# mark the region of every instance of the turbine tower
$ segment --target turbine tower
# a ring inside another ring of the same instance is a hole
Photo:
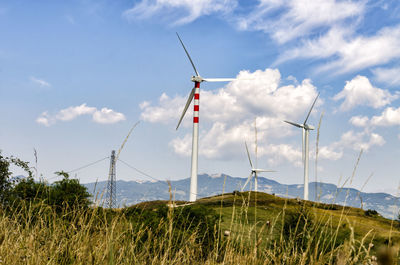
[[[112,150],[110,160],[110,165],[108,181],[107,186],[106,202],[106,206],[111,209],[116,207],[116,163],[115,150]]]
[[[194,99],[193,129],[192,142],[191,172],[190,195],[189,201],[196,201],[197,195],[197,182],[198,160],[198,142],[199,134],[198,136],[199,126],[199,111],[200,89],[200,83],[205,82],[228,82],[236,79],[230,78],[205,78],[201,77],[196,68],[189,54],[178,33],[176,33],[179,40],[195,72],[195,76],[191,76],[191,81],[194,82],[194,87],[191,91],[188,98],[177,126],[176,130],[178,129],[187,110],[189,106],[193,99]]]
[[[304,200],[308,200],[309,198],[309,178],[308,174],[309,172],[308,168],[309,164],[309,131],[316,129],[311,125],[307,125],[307,121],[316,102],[319,96],[319,93],[318,93],[309,111],[303,124],[299,124],[285,120],[285,122],[289,124],[302,129],[302,158],[304,165]]]

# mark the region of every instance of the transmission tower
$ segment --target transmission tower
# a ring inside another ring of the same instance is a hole
[[[116,165],[115,150],[112,150],[110,160],[110,165],[108,181],[107,187],[106,202],[106,207],[111,208],[109,209],[117,207],[116,206]]]

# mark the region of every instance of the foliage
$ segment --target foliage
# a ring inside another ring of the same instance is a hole
[[[283,229],[283,235],[286,240],[293,243],[295,249],[302,249],[302,250],[306,248],[308,244],[310,239],[311,239],[315,229],[315,224],[312,215],[309,210],[304,205],[296,208],[294,212],[287,214],[284,222]]]
[[[66,206],[73,207],[77,206],[80,207],[87,207],[91,204],[89,199],[91,196],[83,185],[80,184],[78,179],[70,179],[68,174],[63,171],[59,172],[56,172],[56,174],[63,177],[63,179],[54,183],[54,184],[50,186],[49,195],[49,204],[59,209]]]
[[[28,164],[28,163],[23,161],[18,158],[12,156],[10,157],[3,156],[0,149],[0,203],[4,206],[10,205],[13,201],[13,195],[12,197],[13,189],[13,184],[17,181],[14,179],[12,179],[12,173],[10,170],[10,165],[14,165],[23,169],[27,173],[30,178],[32,177],[32,173]]]
[[[169,208],[164,204],[150,209],[143,209],[136,207],[125,208],[121,211],[131,222],[137,225],[138,229],[145,228],[150,231],[152,235],[158,237],[169,233],[168,237],[171,241],[170,246],[170,251],[174,253],[185,247],[183,238],[191,236],[195,243],[200,246],[195,255],[204,258],[206,258],[214,247],[216,240],[216,232],[215,228],[218,220],[218,216],[214,210],[201,205],[197,205],[173,208]],[[147,241],[149,234],[144,233],[138,240],[143,243]]]
[[[13,197],[16,201],[36,202],[43,201],[48,201],[50,188],[43,182],[35,182],[33,178],[34,177],[29,176],[31,177],[24,178],[16,182],[16,183],[12,191]]]
[[[82,207],[87,208],[90,203],[89,199],[91,195],[87,192],[86,187],[80,184],[78,179],[70,179],[68,173],[64,172],[65,171],[56,172],[56,174],[63,177],[63,179],[54,183],[53,185],[49,185],[44,182],[36,182],[34,179],[28,162],[24,162],[18,158],[12,156],[8,157],[3,156],[0,150],[0,203],[3,207],[10,208],[19,208],[25,205],[29,205],[32,203],[44,203],[56,207],[60,211],[67,207]],[[13,179],[10,169],[10,165],[14,165],[24,170],[28,175],[28,177],[20,179]]]
[[[365,211],[365,215],[369,217],[374,217],[379,216],[379,214],[376,210],[368,209],[369,210]]]

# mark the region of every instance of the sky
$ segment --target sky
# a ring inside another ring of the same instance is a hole
[[[301,130],[287,124],[283,120],[303,123],[314,98],[321,93],[307,123],[320,128],[317,142],[317,129],[310,132],[310,179],[352,187],[369,192],[385,191],[397,195],[399,186],[400,158],[400,3],[395,0],[259,0],[251,1],[229,0],[97,0],[45,1],[0,1],[0,145],[3,155],[14,155],[37,167],[37,177],[52,182],[58,179],[54,173],[64,169],[84,183],[107,180],[109,163],[107,159],[89,167],[73,170],[110,156],[111,150],[118,150],[133,125],[139,121],[118,157],[131,166],[117,162],[117,179],[142,181],[153,179],[132,169],[134,167],[159,180],[188,178],[190,174],[192,112],[190,108],[179,130],[175,128],[193,84],[190,79],[194,72],[176,36],[178,31],[202,77],[238,78],[234,81],[223,83],[201,83],[200,112],[199,173],[223,173],[236,177],[247,177],[250,171],[244,143],[248,142],[251,155],[257,166],[278,171],[264,176],[282,183],[293,184],[303,183]],[[361,150],[362,154],[353,179],[352,173]],[[255,120],[257,125],[257,159],[255,153]],[[13,168],[14,174],[23,174],[17,168]],[[38,153],[35,163],[34,148]]]

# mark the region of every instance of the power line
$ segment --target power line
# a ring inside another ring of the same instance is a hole
[[[168,184],[163,181],[155,178],[148,174],[142,171],[122,160],[118,158],[118,160],[130,168],[141,174],[154,180],[158,182],[161,182],[166,184]]]
[[[66,172],[68,173],[68,174],[73,172],[78,171],[80,170],[96,164],[104,160],[109,158],[108,156],[106,157],[96,161],[80,167]]]
[[[162,180],[156,178],[140,170],[124,161],[120,159],[117,159],[128,167],[145,176],[149,178],[150,178],[155,181],[160,182],[168,186],[170,186],[167,183]],[[196,195],[204,197],[206,197],[210,195],[196,193]],[[190,191],[189,192],[190,194]]]

